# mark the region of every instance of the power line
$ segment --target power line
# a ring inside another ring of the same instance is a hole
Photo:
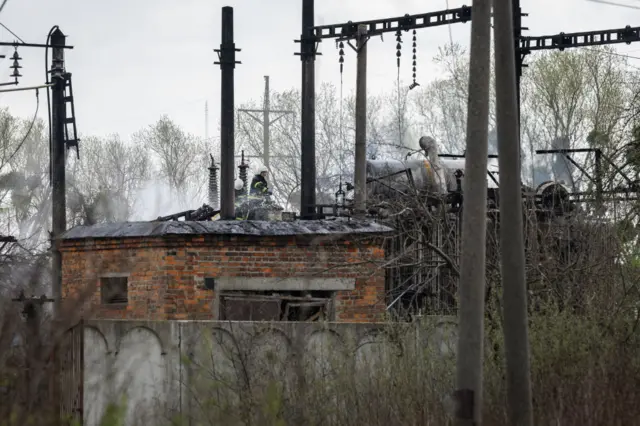
[[[5,6],[8,1],[9,0],[4,0],[2,4],[1,6],[0,4],[0,13],[1,13]]]
[[[585,46],[584,50],[600,53],[608,55],[620,57],[624,58],[640,60],[640,57],[612,51],[602,50],[586,47]]]
[[[633,9],[640,10],[640,7],[621,3],[614,2],[606,0],[585,0],[587,1],[608,5]]]
[[[22,39],[15,33],[4,24],[1,22],[0,21],[0,26],[1,26],[5,29],[20,41],[20,42],[25,43],[27,43]]]
[[[36,101],[37,99],[36,109],[32,120],[26,133],[14,151],[4,164],[9,164],[11,160],[15,157],[26,141],[30,134],[32,130],[36,120],[39,109],[39,91],[36,87]]]
[[[640,57],[616,52],[607,51],[590,48],[587,48],[589,47],[583,49],[594,52],[602,53],[608,55],[619,57],[623,58],[630,59],[640,60]],[[634,66],[635,65],[626,64],[628,67],[640,70],[640,67]]]

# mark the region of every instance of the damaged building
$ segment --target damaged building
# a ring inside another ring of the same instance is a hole
[[[178,320],[191,319],[246,321],[311,321],[318,320],[360,322],[381,321],[385,315],[385,286],[384,253],[379,239],[392,230],[372,221],[339,218],[332,220],[289,221],[166,221],[115,223],[75,227],[64,234],[61,244],[64,298],[89,296],[86,307],[89,317],[115,319]]]

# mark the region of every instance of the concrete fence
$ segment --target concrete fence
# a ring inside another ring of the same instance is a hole
[[[249,395],[267,392],[273,383],[285,384],[290,390],[322,383],[330,377],[354,373],[359,377],[368,377],[374,372],[379,375],[402,358],[430,362],[434,359],[451,357],[456,346],[455,323],[453,318],[428,318],[420,323],[412,324],[290,323],[264,323],[197,321],[163,321],[97,320],[88,322],[85,328],[84,364],[84,425],[98,425],[109,406],[126,407],[126,424],[167,424],[180,418],[183,424],[202,424],[195,420],[214,407],[223,411]]]

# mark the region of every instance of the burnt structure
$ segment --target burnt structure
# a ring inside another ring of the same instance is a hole
[[[428,162],[398,162],[388,161],[367,163],[367,179],[369,198],[367,209],[372,216],[395,216],[397,235],[389,245],[388,255],[398,260],[388,273],[389,307],[399,302],[407,292],[426,288],[425,279],[416,276],[416,264],[430,263],[419,256],[436,254],[439,260],[426,269],[436,283],[434,287],[439,291],[448,286],[441,282],[442,265],[449,265],[452,270],[458,251],[460,211],[463,206],[463,190],[461,183],[465,168],[450,164],[437,171],[433,166],[439,159],[431,157]],[[314,147],[314,64],[321,40],[332,39],[339,43],[341,69],[344,43],[358,39],[358,29],[364,30],[368,38],[387,33],[395,33],[399,43],[402,32],[423,28],[467,22],[471,20],[472,8],[465,6],[459,8],[414,15],[318,26],[314,26],[313,0],[303,0],[303,9],[301,43],[302,75],[302,153],[308,153],[302,164],[302,217],[322,217],[326,215],[350,215],[353,209],[353,201],[346,200],[342,184],[336,193],[336,203],[332,205],[316,205],[314,197],[315,170]],[[637,183],[625,178],[620,186],[607,192],[603,187],[601,177],[602,153],[594,151],[597,159],[593,178],[594,191],[580,193],[569,189],[562,182],[548,181],[535,188],[523,187],[523,201],[526,205],[525,211],[547,222],[569,215],[583,213],[576,206],[594,201],[601,206],[604,199],[620,197],[627,199],[637,197]],[[526,56],[536,50],[563,50],[567,48],[636,42],[640,40],[640,27],[635,27],[541,36],[523,36],[522,13],[519,0],[513,0],[513,10],[516,78],[518,101],[520,96],[520,81]],[[494,231],[499,225],[499,194],[496,188],[489,188],[487,196],[490,220]],[[413,237],[403,237],[399,230],[411,223]],[[498,187],[498,180],[489,172],[490,181]],[[564,155],[571,153],[560,148],[555,154]],[[443,304],[451,306],[452,293]],[[437,183],[429,175],[440,173]],[[410,211],[408,219],[406,213],[400,220],[398,213]],[[423,219],[427,210],[432,219]],[[567,155],[566,160],[575,165],[574,161]],[[398,200],[403,200],[404,206],[399,206]],[[443,301],[441,296],[430,297]],[[576,167],[584,174],[584,168]],[[407,255],[412,251],[419,254]],[[398,50],[398,67],[400,55]]]
[[[460,213],[464,205],[464,155],[438,154],[434,142],[423,138],[421,142],[425,158],[398,161],[388,160],[366,162],[368,211],[370,219],[382,220],[397,230],[395,236],[387,238],[386,247],[392,264],[387,273],[387,309],[405,305],[413,305],[423,311],[440,312],[453,308],[460,238]],[[327,38],[346,43],[356,38],[358,27],[365,26],[367,37],[393,32],[397,34],[422,28],[468,22],[471,18],[472,8],[466,7],[422,14],[332,25],[314,26],[314,0],[303,0],[300,56],[302,61],[301,184],[301,219],[324,219],[329,217],[352,216],[353,202],[346,195],[354,187],[349,183],[341,184],[336,193],[336,201],[331,204],[317,204],[315,190],[315,60],[320,42]],[[278,220],[282,218],[295,219],[293,214],[282,215],[280,209],[268,200],[233,199],[233,116],[229,113],[233,108],[233,69],[236,63],[233,40],[231,8],[223,8],[223,42],[219,51],[221,68],[223,73],[221,183],[222,204],[220,210],[208,205],[192,210],[164,217],[157,220],[211,221],[221,219]],[[526,214],[535,216],[536,223],[531,235],[545,227],[539,224],[562,223],[564,218],[585,214],[585,204],[600,203],[615,197],[630,199],[637,196],[637,186],[619,170],[624,181],[620,187],[605,191],[602,180],[602,163],[608,161],[599,150],[593,150],[596,159],[594,174],[590,174],[572,159],[570,151],[563,147],[551,152],[565,159],[592,181],[594,190],[580,192],[566,186],[567,182],[547,181],[533,188],[521,185]],[[514,17],[517,78],[519,83],[526,55],[536,50],[559,50],[576,47],[640,41],[640,28],[628,27],[621,29],[531,37],[522,37],[522,17],[519,2],[514,0]],[[487,193],[489,231],[495,232],[499,226],[499,180],[494,172],[487,171],[489,186]],[[532,236],[529,242],[539,239]]]
[[[461,235],[461,212],[464,207],[464,189],[462,185],[465,167],[464,155],[438,154],[434,140],[422,137],[420,143],[424,150],[423,157],[404,160],[369,160],[367,166],[367,179],[370,216],[395,229],[395,233],[385,240],[388,266],[386,276],[387,308],[402,318],[415,313],[432,314],[453,313],[456,308],[455,294],[457,289],[457,282]],[[587,188],[570,188],[566,182],[549,180],[532,187],[522,184],[523,211],[526,216],[524,229],[530,273],[529,282],[535,284],[545,278],[537,275],[538,266],[552,259],[560,265],[574,265],[597,253],[608,262],[614,261],[607,253],[611,247],[613,236],[611,226],[603,219],[607,202],[637,200],[640,186],[609,158],[598,149],[559,149],[538,151],[539,155],[551,154],[561,156],[585,177]],[[487,201],[488,257],[498,257],[497,233],[500,227],[499,173],[487,170]],[[336,207],[342,215],[349,216],[354,209],[352,196],[340,187],[336,194]],[[577,152],[594,153],[594,165],[581,165],[571,155]],[[603,171],[605,163],[613,173],[608,173],[609,184],[604,182]]]

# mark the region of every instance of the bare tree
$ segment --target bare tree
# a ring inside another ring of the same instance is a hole
[[[129,219],[136,204],[137,190],[150,178],[151,161],[143,146],[125,143],[118,135],[112,135],[107,138],[90,137],[83,140],[82,158],[73,162],[69,168],[71,172],[68,181],[68,203],[72,224],[90,224],[103,221],[123,221]]]
[[[354,120],[353,109],[353,94],[341,100],[339,92],[334,85],[322,84],[316,98],[317,123],[316,127],[317,155],[317,179],[318,203],[334,203],[334,195],[340,181],[351,182],[352,178]],[[271,102],[274,108],[294,111],[294,113],[283,117],[272,125],[271,136],[270,183],[274,189],[274,194],[279,202],[286,206],[299,207],[300,163],[300,131],[299,127],[300,111],[300,94],[298,90],[293,89],[280,93],[273,93]],[[254,121],[240,116],[238,122],[238,137],[240,149],[245,149],[249,155],[262,156],[262,130],[259,124]],[[370,146],[381,140],[379,122],[371,113],[368,118],[371,124],[369,133],[373,135]],[[372,98],[370,109],[375,112],[380,111],[380,102]],[[259,159],[251,159],[254,168],[262,163]],[[241,108],[251,108],[257,105],[248,104]]]

